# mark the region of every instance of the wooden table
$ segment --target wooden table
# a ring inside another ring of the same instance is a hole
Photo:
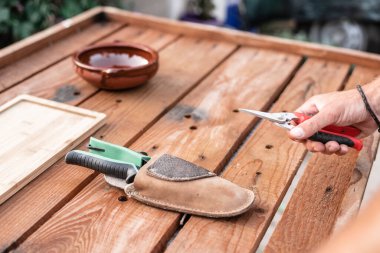
[[[0,51],[0,103],[5,102],[19,94],[26,93],[106,113],[108,117],[106,125],[94,135],[99,138],[137,150],[146,151],[152,156],[170,153],[204,167],[244,187],[252,189],[257,193],[256,205],[252,210],[236,218],[224,219],[211,219],[192,216],[180,226],[181,214],[149,207],[131,199],[125,200],[123,191],[107,186],[102,176],[84,168],[66,165],[62,159],[0,206],[0,251],[15,250],[19,252],[152,252],[251,252],[256,250],[292,181],[307,153],[303,145],[290,141],[283,130],[267,122],[259,122],[257,118],[237,112],[236,108],[243,107],[273,111],[292,111],[308,98],[316,94],[352,88],[357,84],[370,81],[380,73],[380,57],[376,55],[256,35],[229,30],[165,20],[105,7],[91,10]],[[305,252],[317,246],[339,226],[358,211],[378,143],[378,135],[365,139],[365,147],[359,155],[353,151],[343,157],[312,154],[282,217],[266,247],[266,252]],[[81,79],[74,73],[70,54],[86,45],[116,40],[143,43],[159,50],[160,68],[156,76],[147,84],[139,88],[118,92],[98,90]]]

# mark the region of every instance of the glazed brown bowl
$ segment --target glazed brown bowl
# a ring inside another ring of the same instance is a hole
[[[75,70],[81,77],[95,86],[100,88],[112,90],[117,90],[130,88],[138,86],[146,82],[155,75],[158,69],[158,53],[147,46],[139,44],[129,44],[116,42],[118,43],[110,43],[92,46],[87,47],[77,52],[73,57],[73,61],[75,66]]]

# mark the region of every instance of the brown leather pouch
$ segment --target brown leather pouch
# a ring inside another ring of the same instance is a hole
[[[239,215],[252,207],[255,197],[253,192],[247,189],[241,187],[229,181],[219,177],[215,174],[182,159],[166,154],[156,160],[142,167],[134,179],[134,183],[129,185],[125,188],[125,192],[131,197],[148,205],[170,210],[186,213],[210,217],[227,217]]]

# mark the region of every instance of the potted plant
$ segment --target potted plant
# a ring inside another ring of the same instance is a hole
[[[186,7],[185,12],[180,18],[180,20],[193,22],[211,25],[216,25],[218,26],[222,24],[214,17],[212,13],[215,8],[215,6],[212,0],[188,0]]]

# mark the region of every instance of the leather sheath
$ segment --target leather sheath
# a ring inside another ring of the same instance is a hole
[[[253,205],[255,196],[253,192],[224,179],[209,171],[177,157],[165,154],[153,162],[149,162],[147,165],[142,167],[134,179],[134,183],[126,186],[125,191],[129,196],[148,205],[174,211],[191,214],[210,217],[229,217],[238,215],[250,209]]]

